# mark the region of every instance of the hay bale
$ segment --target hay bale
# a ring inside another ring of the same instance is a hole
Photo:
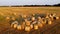
[[[18,23],[19,22],[15,21],[11,23],[11,27],[16,27]]]
[[[17,28],[17,24],[14,24],[13,28]]]
[[[32,19],[33,22],[35,19],[35,17],[30,18]]]
[[[41,22],[39,25],[38,23],[38,26],[39,28],[44,26],[43,25]]]
[[[22,29],[20,24],[19,26],[18,24],[17,29],[20,30]]]
[[[33,25],[31,23],[30,28],[33,29]]]
[[[52,21],[48,21],[48,24],[51,25],[52,23]]]
[[[36,30],[38,29],[38,25],[35,24],[34,27],[35,31]]]
[[[7,20],[11,19],[9,18],[11,17],[6,17]]]
[[[30,25],[30,21],[27,21],[26,24],[27,25],[29,26]]]
[[[59,17],[56,17],[56,19],[59,19]]]
[[[25,29],[25,31],[29,32],[31,30],[30,26],[26,26]]]

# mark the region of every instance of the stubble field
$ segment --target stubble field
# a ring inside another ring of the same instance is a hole
[[[55,21],[54,22],[52,25],[44,26],[44,27],[40,29],[35,31],[36,30],[34,30],[30,32],[21,31],[14,29],[10,27],[9,20],[6,20],[6,17],[9,16],[13,16],[13,14],[16,14],[17,17],[19,14],[27,14],[25,15],[36,13],[46,13],[44,14],[49,13],[56,13],[59,17],[60,15],[60,7],[0,7],[0,34],[56,34],[60,34],[60,19]],[[23,33],[23,32],[24,32],[25,33]]]

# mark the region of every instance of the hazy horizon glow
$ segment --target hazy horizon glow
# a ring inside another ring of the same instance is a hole
[[[0,0],[0,5],[46,5],[44,4],[51,5],[60,3],[60,0]]]

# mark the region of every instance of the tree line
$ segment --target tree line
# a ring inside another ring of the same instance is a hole
[[[59,4],[49,5],[18,5],[6,6],[0,6],[1,7],[52,7],[57,6],[55,7],[60,7],[60,2]]]

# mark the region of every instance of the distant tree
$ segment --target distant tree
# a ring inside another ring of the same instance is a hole
[[[55,4],[54,6],[60,6],[60,2],[59,4]]]

